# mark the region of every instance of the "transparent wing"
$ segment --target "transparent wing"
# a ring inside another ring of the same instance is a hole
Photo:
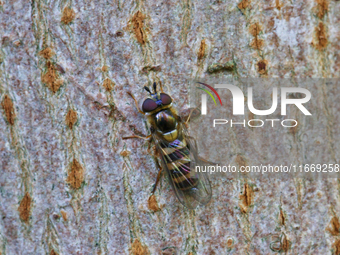
[[[202,204],[207,204],[211,199],[212,195],[212,191],[209,179],[207,173],[197,172],[195,172],[196,165],[197,166],[203,166],[207,164],[207,162],[203,162],[199,157],[198,154],[198,150],[195,139],[192,137],[190,137],[189,133],[184,124],[181,124],[182,131],[186,139],[188,145],[192,154],[191,157],[193,160],[191,163],[191,167],[193,172],[194,172],[197,177],[199,181],[198,184],[198,188],[196,192],[192,195]]]
[[[173,189],[180,202],[185,206],[191,209],[195,208],[200,204],[205,204],[210,201],[212,193],[209,180],[205,174],[199,172],[195,172],[195,165],[205,165],[199,158],[197,154],[197,148],[195,140],[188,136],[188,132],[183,124],[179,123],[178,134],[178,138],[172,142],[168,142],[161,139],[156,135],[153,135],[157,145],[157,149],[161,156],[162,160],[162,166],[166,171]]]

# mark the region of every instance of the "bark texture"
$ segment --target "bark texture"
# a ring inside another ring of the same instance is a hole
[[[176,1],[85,1],[1,0],[0,4],[1,34],[0,67],[0,254],[272,254],[276,253],[299,254],[340,254],[339,218],[340,200],[340,185],[338,179],[303,180],[212,179],[214,194],[210,204],[193,212],[182,207],[176,199],[167,181],[162,181],[153,198],[150,194],[157,174],[156,160],[147,153],[147,142],[138,140],[124,141],[120,137],[135,134],[147,134],[145,120],[136,110],[127,92],[131,91],[138,99],[145,96],[143,86],[160,81],[173,97],[180,112],[188,108],[188,78],[221,77],[301,77],[335,78],[339,76],[340,2],[332,0],[294,1],[271,0],[267,1],[246,0]],[[338,164],[338,134],[333,132],[340,114],[327,106],[327,97],[334,88],[325,86],[320,89],[320,109],[326,114],[329,131],[321,147],[329,152]],[[298,130],[292,134],[292,151],[302,145]]]

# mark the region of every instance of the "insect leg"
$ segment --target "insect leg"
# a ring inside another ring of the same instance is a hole
[[[138,103],[134,96],[133,96],[131,92],[127,92],[129,96],[131,96],[135,103],[135,105],[137,109],[139,112],[140,113],[144,115],[145,115],[145,113],[139,109]]]
[[[151,145],[152,138],[153,140],[152,135],[155,131],[155,130],[152,126],[150,129],[151,134],[147,136],[144,136],[134,135],[126,137],[122,137],[123,140],[137,138],[141,139],[148,140]]]
[[[152,138],[152,134],[149,135],[144,137],[143,136],[135,135],[130,136],[126,137],[122,137],[123,140],[137,138],[147,140],[151,142]]]
[[[161,81],[159,81],[160,87],[162,94],[164,91],[163,90],[163,86]]]
[[[184,123],[187,127],[189,120],[190,122],[190,118],[194,110],[196,110],[196,108],[193,108],[190,112],[187,119]]]
[[[153,137],[152,137],[147,141],[149,142],[148,149],[147,150],[150,155],[151,153],[150,149],[151,151],[151,146],[153,139]]]
[[[159,182],[161,176],[162,170],[162,169],[159,165],[157,161],[158,168],[159,166],[159,171],[158,172],[156,181],[154,185],[154,187],[151,193],[153,194],[155,191]]]

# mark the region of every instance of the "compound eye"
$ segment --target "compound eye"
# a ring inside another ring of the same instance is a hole
[[[161,100],[163,105],[167,105],[171,104],[172,100],[170,96],[164,93],[162,93],[160,94],[160,98]]]
[[[143,112],[150,112],[154,110],[158,107],[157,103],[153,100],[149,98],[147,99],[143,102],[142,108]]]

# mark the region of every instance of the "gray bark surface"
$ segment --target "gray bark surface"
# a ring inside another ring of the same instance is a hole
[[[188,78],[221,77],[293,77],[338,78],[340,64],[339,38],[340,2],[323,0],[309,1],[218,1],[64,1],[13,1],[0,1],[1,37],[0,68],[0,254],[273,254],[277,252],[289,254],[340,254],[339,192],[340,187],[338,179],[323,179],[312,181],[299,178],[284,180],[212,178],[213,198],[209,204],[194,211],[187,210],[179,203],[166,180],[162,180],[154,196],[149,198],[158,172],[155,158],[147,152],[148,144],[142,140],[122,140],[122,136],[148,134],[145,119],[137,111],[127,92],[131,91],[140,101],[145,95],[144,86],[160,81],[172,97],[179,112],[188,110]],[[321,109],[327,118],[327,139],[321,142],[320,148],[329,152],[338,164],[337,125],[340,112],[328,107],[327,100],[338,100],[331,87],[323,86],[320,90]],[[292,133],[292,153],[296,152],[302,142],[298,130]],[[243,159],[238,157],[237,162],[244,165]]]

